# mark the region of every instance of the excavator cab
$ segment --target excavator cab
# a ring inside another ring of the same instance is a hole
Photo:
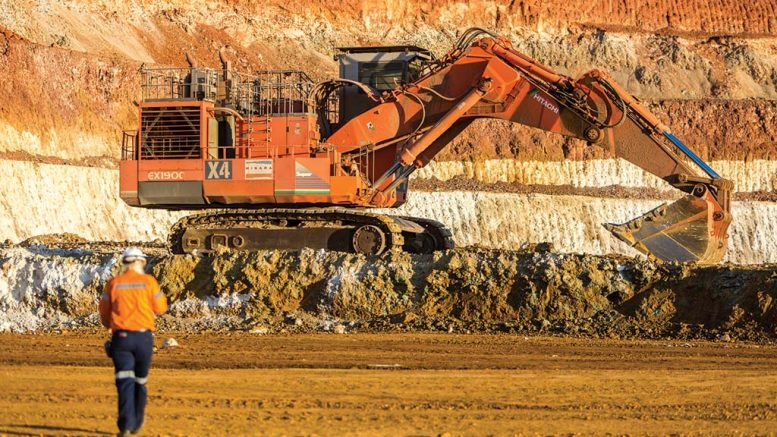
[[[426,49],[410,45],[403,46],[347,47],[337,48],[334,58],[339,63],[339,78],[360,83],[380,93],[393,90],[400,84],[413,82],[418,79],[421,70],[425,64],[434,59],[433,54]],[[345,122],[375,106],[376,102],[368,97],[363,89],[355,86],[345,86],[340,91],[340,120]]]

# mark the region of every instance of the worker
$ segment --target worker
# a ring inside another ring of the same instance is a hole
[[[167,301],[157,282],[152,276],[145,273],[146,256],[139,248],[131,247],[125,250],[122,256],[121,272],[107,283],[99,303],[99,310],[102,324],[112,331],[111,341],[106,344],[106,350],[113,360],[115,371],[115,381],[118,392],[118,421],[119,435],[136,434],[143,424],[147,393],[146,385],[150,368],[153,347],[154,315],[161,315],[167,311]]]

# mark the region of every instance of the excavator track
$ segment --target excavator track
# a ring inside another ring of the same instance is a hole
[[[416,223],[424,228],[424,233],[417,238],[413,239],[411,235],[406,235],[406,246],[415,242],[417,249],[413,253],[429,253],[434,251],[455,248],[455,243],[452,232],[445,225],[440,222],[430,219],[404,216],[399,218]]]
[[[377,255],[393,250],[401,250],[412,253],[425,253],[452,248],[454,244],[450,231],[442,224],[433,220],[392,216],[362,211],[356,211],[337,208],[320,209],[279,209],[235,210],[198,214],[182,218],[172,228],[168,239],[171,252],[176,254],[197,253],[210,253],[221,251],[289,250],[308,248]]]

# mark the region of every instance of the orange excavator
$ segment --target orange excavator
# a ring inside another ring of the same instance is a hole
[[[302,71],[262,71],[249,75],[235,72],[221,52],[222,69],[199,68],[187,55],[188,69],[144,69],[138,129],[124,132],[120,177],[120,197],[132,207],[201,211],[183,218],[171,228],[169,240],[172,253],[207,253],[220,250],[294,249],[309,247],[377,255],[395,249],[420,254],[453,247],[451,232],[436,220],[371,213],[370,208],[394,208],[407,201],[409,175],[428,164],[448,143],[478,118],[502,119],[586,141],[636,165],[685,193],[678,201],[661,206],[624,224],[605,225],[615,236],[655,260],[717,263],[725,253],[730,215],[731,182],[722,178],[633,97],[602,71],[592,70],[573,80],[516,51],[508,40],[478,27],[464,31],[451,51],[439,58],[416,46],[338,48],[340,78],[315,83]]]

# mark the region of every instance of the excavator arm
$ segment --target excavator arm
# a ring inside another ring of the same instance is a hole
[[[464,32],[452,51],[431,65],[422,77],[411,83],[399,84],[393,92],[374,97],[380,104],[348,121],[325,140],[345,157],[367,148],[380,159],[379,168],[364,195],[366,203],[377,206],[390,206],[395,200],[395,191],[415,170],[428,164],[438,152],[476,118],[493,118],[506,120],[579,139],[603,148],[653,174],[686,194],[679,200],[659,207],[626,223],[604,225],[618,238],[655,260],[718,263],[725,253],[728,226],[731,222],[730,201],[731,182],[721,177],[669,131],[667,127],[605,73],[597,70],[590,71],[575,79],[557,73],[513,49],[509,41],[476,27]]]

